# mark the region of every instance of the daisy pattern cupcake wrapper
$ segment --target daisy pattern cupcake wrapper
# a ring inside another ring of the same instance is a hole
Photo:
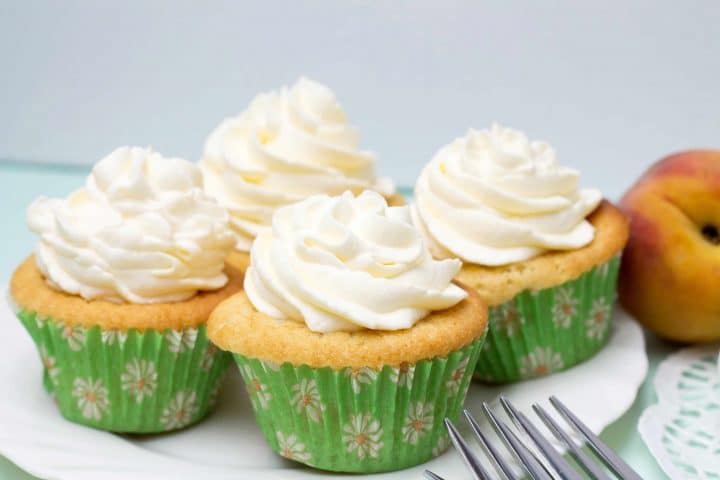
[[[204,326],[176,331],[104,330],[97,326],[89,328],[69,325],[19,308],[16,314],[36,344],[43,367],[43,381],[45,388],[53,397],[62,415],[73,422],[109,431],[133,433],[155,433],[183,428],[200,420],[211,411],[225,373],[232,362],[231,355],[218,349],[207,340]]]
[[[489,308],[489,330],[475,370],[475,379],[495,383],[504,383],[525,380],[554,373],[571,367],[589,358],[602,348],[609,337],[613,307],[616,296],[616,287],[620,258],[616,256],[607,262],[596,267],[573,280],[552,288],[522,292],[508,302]]]
[[[237,355],[235,359],[240,369],[260,428],[272,449],[283,457],[324,470],[368,473],[403,469],[423,462],[442,453],[450,445],[443,422],[445,416],[457,421],[471,380],[473,367],[483,339],[479,338],[465,347],[446,356],[421,361],[413,365],[387,366],[378,371],[367,368],[334,370],[330,368],[314,368],[286,363],[279,365]]]

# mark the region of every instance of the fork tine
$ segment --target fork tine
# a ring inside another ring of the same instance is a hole
[[[576,461],[590,476],[596,480],[611,480],[605,471],[588,457],[586,453],[575,443],[565,431],[561,429],[557,423],[552,418],[539,404],[534,404],[533,409],[539,417],[558,440],[566,446],[570,454]]]
[[[511,430],[501,422],[499,421],[486,402],[483,402],[482,406],[485,414],[498,435],[503,441],[510,452],[516,456],[525,469],[533,478],[542,480],[546,479],[553,480],[553,477],[531,451],[525,447],[516,437],[516,441],[514,445],[510,436]]]
[[[431,471],[426,469],[425,471],[424,469],[423,476],[428,480],[444,480],[443,478]]]
[[[482,432],[478,423],[473,415],[468,409],[464,409],[464,414],[473,432],[481,445],[486,451],[487,455],[493,460],[509,480],[520,480],[513,472],[512,469],[502,457],[495,447],[488,440]]]
[[[509,450],[511,447],[509,441],[500,427],[500,422],[490,407],[488,403],[484,402],[482,404],[482,408],[485,415],[488,419],[491,425],[497,434],[504,443]]]
[[[518,456],[521,462],[527,470],[533,480],[554,480],[552,476],[546,471],[542,465],[538,463],[527,448],[512,430],[504,423],[498,423],[499,427],[507,438],[513,450]]]
[[[501,396],[500,401],[510,417],[514,417],[520,426],[528,435],[537,446],[563,480],[583,480],[583,477],[575,471],[557,451],[542,435],[531,421],[521,412],[514,407],[505,397]]]
[[[448,431],[451,440],[457,450],[473,474],[476,480],[491,480],[490,476],[482,466],[479,460],[472,452],[467,444],[449,418],[445,418],[444,422]]]
[[[551,396],[550,401],[553,406],[577,432],[583,436],[587,442],[595,452],[614,473],[623,480],[643,480],[640,476],[623,460],[604,443],[559,400],[555,396]]]

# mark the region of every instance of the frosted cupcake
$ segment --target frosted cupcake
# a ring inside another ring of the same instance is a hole
[[[269,227],[273,213],[277,208],[294,203],[316,194],[338,195],[348,190],[356,194],[368,189],[379,192],[392,204],[404,203],[389,179],[377,177],[375,171],[376,158],[374,154],[360,149],[358,131],[348,123],[345,113],[332,91],[326,86],[305,78],[300,78],[292,87],[261,94],[254,98],[246,110],[236,117],[225,119],[210,135],[206,142],[200,165],[204,174],[206,191],[230,211],[232,227],[238,237],[236,251],[228,260],[241,269],[247,268],[251,243],[261,230]]]
[[[201,173],[192,163],[139,148],[119,148],[95,165],[84,186],[65,199],[38,198],[28,209],[28,224],[40,239],[35,253],[17,268],[10,283],[10,297],[21,321],[36,343],[44,366],[44,384],[66,419],[94,427],[119,432],[158,432],[182,428],[203,418],[211,409],[221,378],[232,358],[208,342],[204,325],[212,309],[221,301],[242,288],[242,273],[223,264],[235,243],[227,212],[203,192]]]
[[[396,470],[420,463],[442,452],[449,445],[442,418],[456,418],[463,403],[486,327],[486,309],[477,294],[451,282],[461,265],[457,260],[433,260],[411,222],[408,207],[388,207],[384,197],[368,190],[357,197],[348,192],[338,197],[316,196],[275,212],[271,228],[261,232],[252,247],[250,266],[245,277],[245,290],[220,304],[208,321],[208,335],[217,346],[233,353],[246,384],[259,426],[271,447],[282,456],[320,469],[350,472],[371,472]]]
[[[474,287],[490,307],[490,330],[476,369],[480,378],[496,382],[510,382],[545,375],[575,365],[596,353],[608,339],[620,254],[628,238],[627,219],[595,189],[578,188],[579,172],[558,164],[554,150],[545,142],[531,141],[521,132],[495,125],[490,130],[472,131],[441,149],[423,171],[415,186],[414,222],[422,231],[434,256],[438,258],[460,258],[464,263],[458,278],[467,285]]]

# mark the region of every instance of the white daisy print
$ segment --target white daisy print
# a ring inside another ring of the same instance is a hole
[[[101,341],[106,344],[111,346],[117,343],[118,345],[123,346],[127,338],[127,332],[122,331],[118,330],[103,330],[101,333]]]
[[[160,421],[167,430],[177,429],[187,426],[193,419],[199,409],[197,405],[197,396],[195,392],[181,391],[172,399],[162,413]]]
[[[277,432],[277,436],[280,452],[283,457],[293,460],[305,462],[309,461],[311,458],[311,454],[307,452],[304,444],[299,442],[297,436],[293,433],[286,436],[283,432]]]
[[[578,299],[574,297],[571,287],[561,287],[556,292],[554,298],[554,304],[552,310],[553,322],[557,328],[568,328],[571,326],[572,318],[576,315],[577,311]]]
[[[450,440],[448,436],[443,434],[439,437],[437,442],[435,446],[434,446],[432,450],[432,454],[435,458],[440,455],[446,451],[450,446]]]
[[[266,370],[270,370],[276,372],[280,370],[280,366],[278,363],[270,361],[264,361],[262,362]]]
[[[547,375],[562,369],[564,365],[560,355],[549,347],[545,348],[539,346],[534,350],[521,359],[520,366],[521,375],[526,378],[535,377],[539,377]]]
[[[298,413],[305,412],[310,419],[316,422],[320,422],[320,414],[325,408],[321,402],[316,380],[311,380],[303,379],[298,383],[291,387],[293,395],[291,399],[291,403],[296,409]]]
[[[466,370],[469,362],[469,358],[465,357],[452,372],[450,378],[446,383],[446,388],[453,394],[457,394],[459,391],[460,385]]]
[[[168,351],[179,354],[194,347],[197,337],[197,329],[193,328],[186,328],[180,331],[174,330],[169,330],[164,336],[169,343]]]
[[[45,345],[40,346],[40,354],[41,358],[44,368],[48,375],[53,385],[57,385],[58,381],[58,377],[60,373],[60,369],[57,365],[55,357],[50,355],[49,354]]]
[[[211,391],[210,392],[208,399],[208,404],[212,407],[216,405],[219,398],[219,394],[221,389],[221,382],[217,382],[213,387]]]
[[[609,324],[611,311],[611,306],[603,296],[594,301],[590,310],[589,315],[585,323],[588,338],[600,341],[607,330]]]
[[[597,267],[597,274],[602,278],[603,278],[607,277],[609,270],[609,262],[607,262]]]
[[[152,396],[157,387],[157,374],[155,365],[152,361],[134,359],[125,366],[125,373],[121,374],[122,389],[135,399],[137,403],[141,403],[144,398]]]
[[[247,391],[253,404],[264,410],[268,409],[269,402],[272,398],[272,394],[267,391],[267,385],[261,383],[258,377],[254,373],[251,367],[247,365],[243,365],[241,369],[246,386]]]
[[[394,367],[390,374],[390,378],[393,382],[397,383],[398,387],[402,387],[411,388],[414,376],[415,366],[410,364],[406,362],[402,362],[399,367]]]
[[[48,319],[49,318],[39,313],[36,313],[35,318],[36,326],[39,328],[43,328],[45,325]]]
[[[517,306],[513,303],[507,303],[500,306],[496,312],[495,318],[497,327],[509,337],[512,337],[520,328],[524,321],[524,320]]]
[[[359,414],[357,415],[350,415],[350,422],[344,425],[343,431],[345,432],[341,440],[345,444],[347,452],[351,453],[355,452],[361,461],[367,457],[377,458],[380,450],[384,445],[382,439],[383,431],[378,420],[374,419],[371,414]]]
[[[351,377],[351,383],[352,389],[354,393],[360,393],[363,384],[369,384],[373,382],[377,377],[377,373],[373,370],[367,367],[363,367],[357,370],[350,368],[345,369],[344,375]]]
[[[208,399],[210,406],[214,406],[217,402],[219,398],[219,395],[226,378],[230,373],[229,369],[222,374],[217,378],[216,382],[211,391]]]
[[[76,378],[73,383],[72,396],[77,398],[77,405],[85,419],[100,420],[105,412],[109,409],[110,403],[108,396],[108,390],[103,385],[102,379],[93,380],[92,378],[83,379],[81,378]]]
[[[432,405],[428,403],[419,402],[410,405],[410,410],[405,420],[402,430],[403,437],[406,442],[412,445],[417,445],[419,439],[429,431],[432,427],[434,417],[432,413],[433,409]]]
[[[77,325],[64,325],[60,324],[61,332],[61,337],[67,341],[70,349],[74,351],[79,351],[85,343],[86,339],[86,332],[84,327]]]
[[[200,368],[205,371],[209,371],[212,367],[214,363],[214,361],[219,349],[213,344],[209,343],[200,361]]]

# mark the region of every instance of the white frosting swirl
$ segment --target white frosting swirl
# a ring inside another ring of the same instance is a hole
[[[416,185],[413,218],[428,240],[430,250],[437,258],[458,257],[464,261],[487,266],[498,266],[526,260],[549,250],[566,250],[580,248],[594,239],[594,227],[584,218],[596,208],[603,196],[598,189],[578,189],[579,172],[557,164],[554,150],[544,142],[530,141],[522,132],[494,125],[491,129],[480,131],[470,130],[465,137],[457,139],[441,149],[424,169]]]
[[[196,165],[178,158],[166,158],[147,149],[123,147],[116,150],[95,165],[83,188],[74,192],[66,199],[39,198],[28,207],[27,220],[30,228],[41,237],[35,254],[37,265],[52,287],[88,299],[100,299],[118,302],[125,301],[142,304],[179,301],[192,297],[197,291],[217,289],[226,285],[227,278],[223,271],[225,259],[234,246],[235,238],[229,226],[228,213],[202,191],[202,174]]]
[[[302,77],[292,88],[258,95],[244,112],[237,117],[224,120],[208,137],[200,165],[204,173],[206,190],[230,211],[232,226],[238,236],[237,250],[249,251],[252,241],[262,228],[270,227],[272,213],[279,207],[291,204],[316,194],[338,195],[347,190],[357,194],[366,189],[373,189],[386,196],[394,194],[393,182],[375,176],[375,157],[372,153],[360,150],[358,131],[347,123],[345,114],[332,91],[325,86]]]
[[[351,331],[362,329],[395,330],[409,328],[431,311],[448,308],[465,298],[466,292],[451,282],[462,264],[457,259],[434,261],[426,248],[420,234],[411,223],[409,207],[388,207],[386,200],[376,192],[366,191],[355,198],[349,191],[338,197],[319,195],[278,210],[273,217],[272,228],[261,232],[252,246],[251,265],[246,273],[244,285],[248,297],[257,310],[275,318],[287,318],[304,323],[315,332]]]

